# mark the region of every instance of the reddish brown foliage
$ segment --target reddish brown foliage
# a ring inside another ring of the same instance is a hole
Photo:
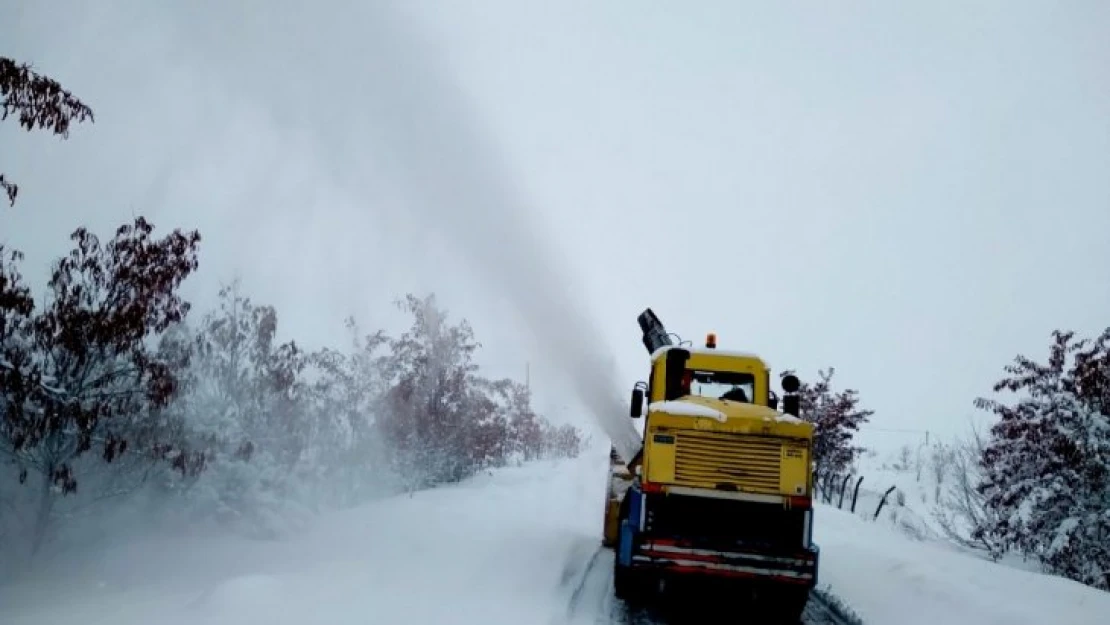
[[[134,449],[176,462],[185,471],[188,458],[156,441],[158,433],[141,425],[145,415],[168,404],[177,386],[173,366],[150,347],[147,341],[183,319],[190,306],[177,295],[178,286],[197,266],[198,234],[176,231],[161,239],[151,238],[153,227],[142,217],[119,228],[107,246],[83,227],[72,235],[76,247],[56,264],[48,285],[50,297],[41,313],[31,315],[31,301],[14,268],[15,256],[0,269],[0,335],[4,357],[2,402],[7,404],[0,432],[14,454],[33,458],[68,493],[77,487],[68,463],[97,446],[106,462]]]
[[[18,114],[20,125],[28,131],[38,128],[45,128],[64,138],[68,137],[69,125],[74,121],[93,120],[93,111],[55,81],[32,71],[29,65],[17,63],[10,58],[0,57],[0,96],[4,97],[0,103],[0,120],[5,120],[13,113]],[[0,188],[6,192],[10,204],[14,205],[18,190],[18,186],[7,180],[0,173]]]
[[[1110,495],[1110,327],[1097,338],[1074,341],[1074,332],[1054,332],[1047,363],[1042,364],[1020,355],[1004,370],[1010,375],[994,384],[994,391],[1010,391],[1020,398],[1011,404],[984,398],[976,400],[977,407],[993,412],[999,419],[991,429],[991,437],[979,460],[985,477],[977,488],[994,514],[988,522],[975,529],[974,536],[999,545],[994,555],[1001,555],[1002,548],[1012,548],[1033,555],[1054,572],[1102,589],[1110,589],[1110,518],[1105,514]]]
[[[813,455],[819,471],[824,474],[839,475],[850,469],[861,450],[852,444],[852,440],[862,424],[867,422],[874,411],[859,408],[858,392],[853,389],[833,392],[831,382],[835,368],[819,371],[819,380],[815,383],[803,382],[799,390],[801,401],[801,418],[815,424],[815,437]],[[783,376],[794,372],[784,370]]]
[[[389,344],[393,352],[389,361],[389,386],[378,425],[394,460],[394,469],[421,486],[461,479],[479,470],[502,465],[512,457],[530,460],[546,455],[576,455],[581,440],[574,427],[552,428],[532,410],[530,393],[524,385],[508,380],[491,381],[479,376],[471,358],[478,346],[466,321],[453,326],[444,323],[445,312],[436,308],[434,298],[419,299],[410,295],[401,306],[415,318],[411,330]]]

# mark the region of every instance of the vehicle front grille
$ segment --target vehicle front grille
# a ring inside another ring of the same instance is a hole
[[[689,430],[676,432],[676,483],[698,485],[717,488],[727,485],[743,492],[774,494],[780,491],[781,440],[738,434]]]

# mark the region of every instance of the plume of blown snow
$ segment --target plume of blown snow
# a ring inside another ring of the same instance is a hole
[[[387,3],[372,4],[373,32],[365,34],[374,44],[376,56],[364,66],[377,83],[375,101],[367,103],[370,111],[391,123],[374,126],[375,145],[389,155],[389,176],[402,184],[406,206],[429,227],[447,232],[450,240],[512,304],[546,354],[569,376],[579,398],[624,458],[630,458],[639,448],[640,435],[627,415],[616,374],[617,368],[601,334],[576,299],[574,286],[557,261],[556,252],[529,218],[530,203],[512,183],[512,177],[485,135],[478,117],[467,108],[466,99],[433,49],[419,43],[419,32]]]
[[[230,93],[242,96],[281,127],[306,141],[327,180],[373,210],[383,210],[381,182],[402,202],[406,219],[427,231],[436,231],[472,264],[489,288],[510,303],[550,364],[565,373],[578,399],[625,459],[639,450],[639,432],[627,414],[615,363],[603,337],[575,295],[575,286],[556,258],[558,253],[532,219],[534,206],[514,184],[513,177],[429,35],[406,13],[414,4],[385,0],[371,3],[344,3],[334,11],[295,2],[276,11],[249,11],[244,6],[224,3],[218,9],[202,4],[182,5],[179,26],[190,41],[205,41],[197,51]]]

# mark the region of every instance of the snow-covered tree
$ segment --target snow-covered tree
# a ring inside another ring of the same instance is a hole
[[[294,342],[276,344],[277,314],[273,307],[256,305],[238,292],[238,283],[221,288],[218,309],[205,315],[194,338],[189,388],[177,398],[184,404],[193,443],[208,450],[207,470],[188,492],[200,514],[213,514],[217,519],[247,531],[268,533],[273,531],[274,516],[285,507],[298,483],[294,478],[312,428],[305,416],[307,409],[307,388],[301,376],[308,360]]]
[[[413,316],[413,324],[409,331],[390,341],[392,356],[387,366],[387,376],[390,381],[382,417],[382,432],[389,444],[394,472],[407,482],[409,491],[438,483],[457,481],[472,472],[465,437],[473,401],[470,391],[478,368],[471,360],[479,345],[473,338],[473,331],[465,320],[454,326],[447,324],[445,311],[438,307],[433,294],[421,299],[409,294],[398,306]]]
[[[933,515],[944,535],[955,544],[996,556],[1005,549],[993,537],[977,530],[998,523],[998,514],[988,506],[986,498],[978,489],[983,479],[983,472],[980,462],[987,443],[979,429],[973,427],[968,438],[957,441],[945,454],[935,458],[935,470],[944,474],[943,485],[938,487],[940,491],[933,508]],[[938,485],[942,482],[938,476]]]
[[[386,389],[385,374],[388,354],[380,350],[387,345],[387,337],[380,331],[365,335],[361,334],[354,318],[348,318],[345,324],[352,339],[349,353],[334,348],[325,348],[313,354],[310,359],[312,406],[309,421],[311,425],[309,452],[314,481],[328,494],[327,499],[331,504],[344,507],[363,502],[384,490],[387,465],[385,461],[386,449],[376,428],[381,401]]]
[[[31,520],[31,551],[37,550],[45,537],[57,498],[77,492],[82,472],[96,463],[80,463],[95,452],[101,462],[137,461],[141,464],[169,459],[181,472],[189,472],[188,456],[167,441],[151,416],[170,401],[177,386],[176,363],[152,348],[152,341],[187,314],[190,305],[178,296],[179,284],[196,269],[199,234],[176,231],[159,240],[152,237],[153,226],[141,217],[119,228],[106,245],[84,227],[71,235],[76,247],[54,265],[46,301],[39,311],[29,310],[29,292],[18,283],[18,274],[11,268],[0,269],[0,332],[3,376],[0,442],[8,459],[18,467],[20,483],[31,480],[37,501]],[[8,256],[5,265],[19,258]]]
[[[803,381],[799,390],[801,418],[815,424],[815,433],[813,455],[819,472],[826,475],[840,475],[851,469],[863,448],[853,445],[853,440],[861,425],[867,422],[875,411],[859,408],[859,399],[857,390],[833,391],[832,380],[835,368],[819,371],[819,380],[813,383]],[[784,370],[783,376],[794,372]]]
[[[996,414],[999,420],[990,430],[990,438],[979,461],[985,476],[978,489],[995,515],[976,530],[976,535],[1039,559],[1049,571],[1110,591],[1110,327],[1099,338],[1074,341],[1074,332],[1054,332],[1048,362],[1042,364],[1020,355],[1004,370],[1010,375],[994,385],[995,393],[1004,390],[1022,395],[1011,404],[981,397],[975,404]]]
[[[544,434],[542,419],[535,412],[531,403],[532,399],[530,389],[524,384],[508,379],[504,379],[491,383],[487,392],[494,397],[504,421],[503,430],[500,434],[504,440],[503,453],[506,459],[513,458],[523,461],[530,461],[540,457],[543,452]]]
[[[0,245],[0,419],[0,426],[5,432],[14,430],[19,424],[30,419],[26,412],[30,407],[30,399],[38,389],[37,381],[32,376],[34,365],[32,342],[32,315],[35,305],[29,287],[24,283],[17,266],[23,255],[17,251],[7,251]]]
[[[466,455],[469,472],[496,467],[504,466],[513,453],[516,446],[510,434],[511,428],[511,420],[515,415],[513,382],[509,380],[491,381],[479,378],[471,381],[468,390],[467,408],[469,425],[466,429],[465,440],[458,447],[458,452]]]
[[[413,326],[399,338],[389,340],[392,353],[386,364],[387,387],[378,424],[394,471],[410,490],[459,480],[485,468],[501,466],[511,459],[530,460],[547,455],[575,455],[582,442],[575,427],[553,428],[533,411],[528,387],[512,380],[489,380],[480,376],[472,358],[479,346],[467,321],[448,325],[445,312],[437,306],[434,296],[420,298],[410,295],[399,305],[413,316]]]
[[[557,427],[547,426],[544,433],[545,449],[544,455],[550,457],[574,458],[582,451],[585,442],[580,431],[572,425],[565,424]]]

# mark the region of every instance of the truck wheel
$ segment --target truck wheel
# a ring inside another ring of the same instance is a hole
[[[790,590],[782,593],[781,596],[782,623],[792,625],[796,625],[802,623],[802,619],[809,597],[809,590]]]
[[[614,593],[617,598],[631,604],[641,603],[647,598],[650,592],[652,578],[647,572],[630,569],[615,562],[613,574]]]

